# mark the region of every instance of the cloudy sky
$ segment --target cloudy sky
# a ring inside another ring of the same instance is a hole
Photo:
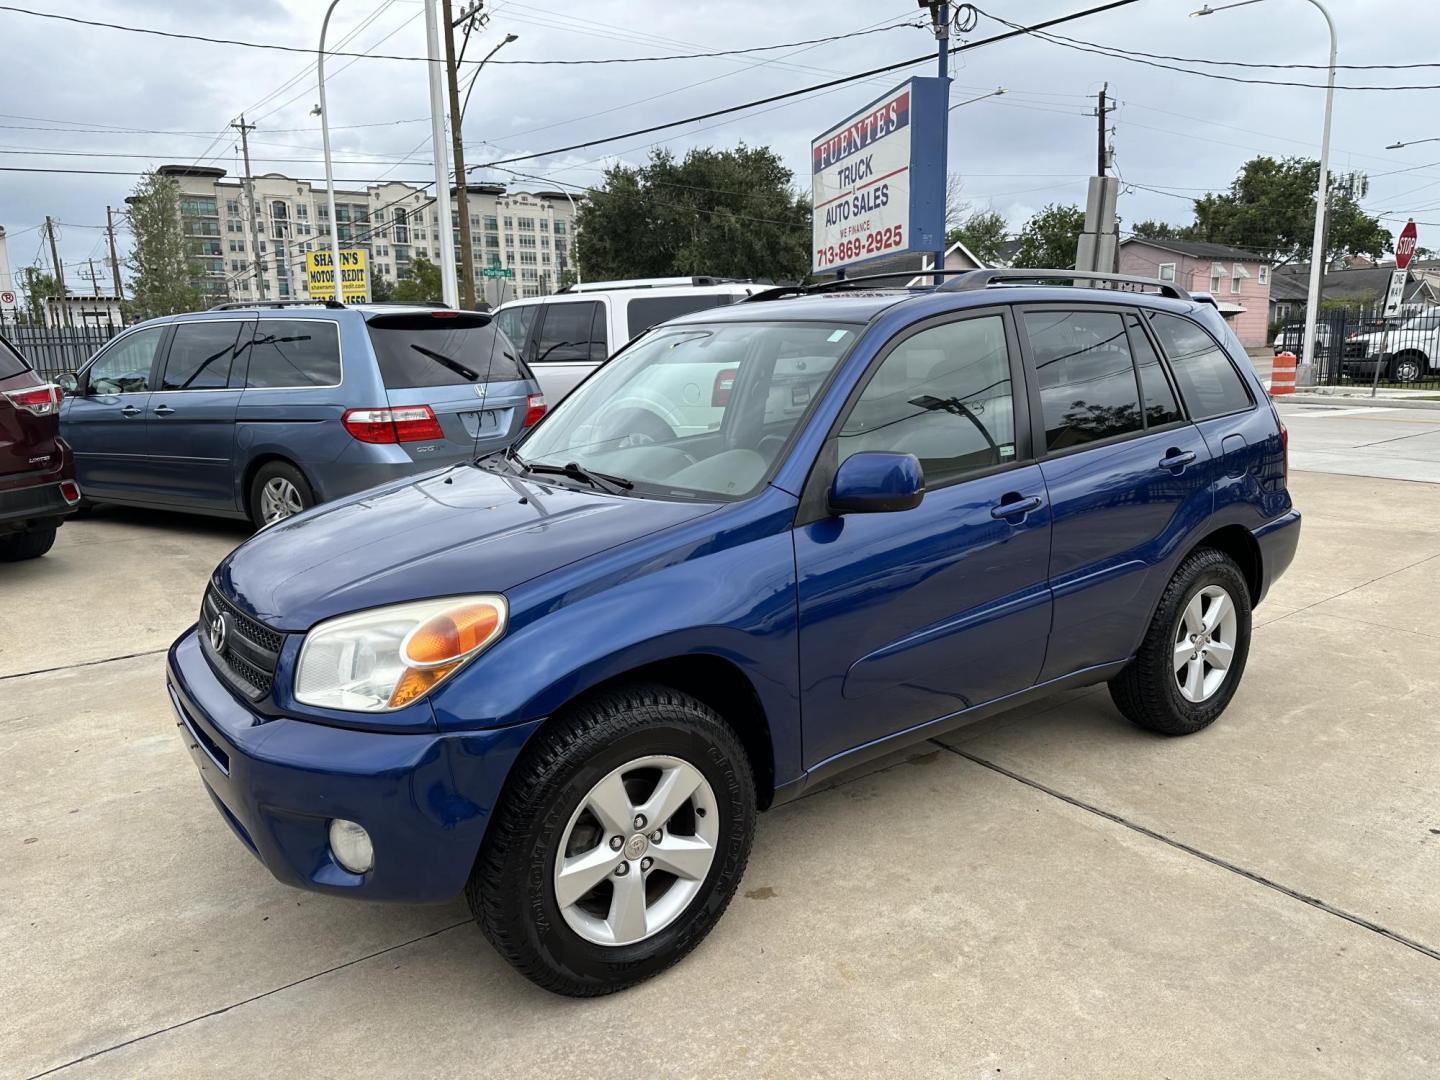
[[[250,141],[254,168],[309,178],[323,177],[313,71],[303,55],[138,35],[0,11],[0,164],[12,169],[103,170],[125,175],[0,171],[0,215],[17,269],[41,257],[39,225],[47,213],[58,220],[67,276],[103,253],[105,206],[121,206],[139,171],[157,164],[203,162],[239,172],[237,135],[226,125],[243,111],[257,127]],[[897,24],[898,28],[815,45],[735,57],[591,66],[488,65],[479,78],[464,126],[468,162],[542,152],[720,108],[933,51],[914,0],[716,0],[703,4],[655,0],[485,0],[491,19],[466,56],[475,60],[510,32],[519,36],[496,60],[630,58],[794,42]],[[1023,38],[973,50],[955,59],[953,102],[1005,87],[1007,94],[953,110],[948,161],[971,204],[1001,211],[1015,229],[1047,202],[1082,202],[1095,157],[1094,94],[1106,81],[1118,106],[1113,118],[1117,169],[1129,186],[1119,205],[1123,220],[1190,220],[1188,199],[1226,185],[1251,155],[1318,154],[1324,91],[1205,79]],[[1175,56],[1268,63],[1324,64],[1328,39],[1320,13],[1301,0],[1271,0],[1204,18],[1187,18],[1197,0],[1144,0],[1056,28],[1054,32],[1100,44]],[[327,82],[338,179],[432,178],[425,65],[405,60],[332,59]],[[607,161],[641,161],[651,146],[770,144],[805,183],[810,138],[910,74],[932,74],[934,63],[782,103],[579,151],[546,154],[515,168],[573,185],[598,184]],[[1389,142],[1440,136],[1440,90],[1389,92],[1337,91],[1332,163],[1373,177],[1366,205],[1376,212],[1440,221],[1440,142],[1390,152]],[[183,33],[305,47],[317,41],[325,0],[189,0],[184,5],[160,0],[18,0],[19,6]],[[1432,62],[1440,11],[1400,0],[1330,0],[1340,33],[1341,64]],[[330,31],[331,48],[421,56],[425,42],[421,0],[342,0]],[[1033,22],[1088,6],[1083,0],[986,0],[979,7],[1008,20]],[[1341,71],[1342,84],[1440,83],[1439,66],[1405,71]],[[1244,78],[1322,82],[1323,71],[1209,68]],[[1005,29],[983,15],[967,41]]]

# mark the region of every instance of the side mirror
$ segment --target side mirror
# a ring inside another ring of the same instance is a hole
[[[917,458],[913,454],[882,452],[859,452],[850,456],[840,465],[833,482],[829,501],[832,511],[839,513],[891,512],[912,509],[921,503],[925,491],[923,471]]]
[[[54,381],[64,392],[68,396],[75,395],[78,391],[79,385],[79,381],[76,375],[72,373],[65,373],[58,376]]]

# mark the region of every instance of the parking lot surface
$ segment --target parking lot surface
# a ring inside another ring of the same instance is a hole
[[[1440,609],[1440,487],[1393,477],[1385,437],[1428,450],[1430,414],[1329,414],[1286,405],[1304,533],[1296,563],[1258,612],[1248,671],[1229,711],[1194,738],[1162,739],[1126,725],[1102,688],[1054,698],[929,743],[762,817],[750,866],[730,911],[701,947],[673,971],[621,995],[583,1002],[549,996],[513,973],[489,949],[460,901],[431,907],[365,905],[294,891],[275,883],[223,826],[185,753],[163,690],[163,647],[193,620],[208,571],[245,534],[233,524],[116,510],[66,525],[49,557],[0,569],[0,757],[8,766],[0,797],[0,984],[10,989],[0,1037],[0,1076],[665,1075],[1245,1076],[1422,1077],[1440,1072],[1440,823],[1435,610]]]

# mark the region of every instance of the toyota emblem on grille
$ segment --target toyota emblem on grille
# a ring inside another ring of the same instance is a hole
[[[227,640],[229,628],[227,619],[224,613],[218,613],[212,621],[209,628],[209,641],[216,653],[222,653]]]

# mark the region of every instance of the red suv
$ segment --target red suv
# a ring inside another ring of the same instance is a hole
[[[74,478],[73,456],[69,447],[59,436],[59,408],[62,396],[61,388],[40,378],[12,345],[0,336],[0,561],[12,561],[37,557],[50,550],[63,517],[73,512],[80,500],[80,489]]]

